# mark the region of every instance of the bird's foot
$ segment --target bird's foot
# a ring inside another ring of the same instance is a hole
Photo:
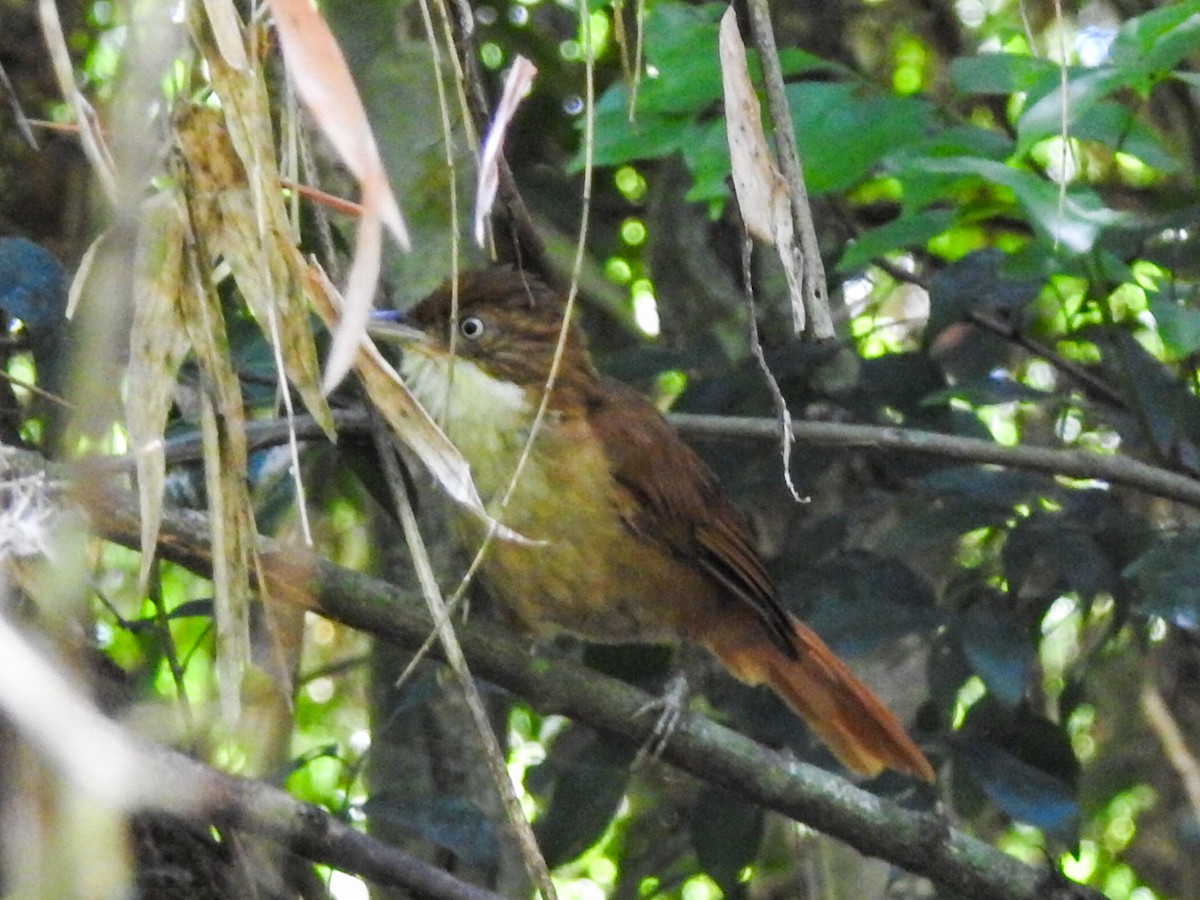
[[[686,677],[679,672],[670,678],[661,696],[644,704],[637,712],[639,718],[651,712],[658,712],[658,718],[647,739],[640,748],[632,766],[637,767],[647,759],[656,759],[660,757],[669,739],[678,725],[686,706],[688,695],[688,685]]]

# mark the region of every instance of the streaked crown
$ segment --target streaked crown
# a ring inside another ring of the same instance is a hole
[[[405,317],[407,322],[429,336],[431,345],[420,352],[453,353],[475,364],[490,377],[525,387],[539,387],[545,383],[563,327],[564,302],[562,296],[535,277],[508,267],[465,273],[459,276],[457,313],[454,317],[452,282],[447,282],[409,311]],[[597,378],[581,331],[573,321],[567,329],[557,383],[567,391],[580,379],[588,381]]]

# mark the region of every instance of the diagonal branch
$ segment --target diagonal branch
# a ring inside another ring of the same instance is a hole
[[[1065,882],[1052,870],[1027,865],[954,828],[937,815],[906,810],[821,769],[790,759],[697,714],[685,712],[661,755],[668,763],[845,841],[867,855],[883,858],[966,896],[1010,900],[1099,900],[1099,894],[1081,885]],[[477,619],[458,628],[463,649],[478,674],[524,697],[543,713],[560,713],[641,745],[651,738],[655,723],[641,713],[651,698],[641,690],[568,661],[532,659],[525,646]],[[272,599],[292,603],[401,646],[415,648],[422,644],[432,624],[427,610],[392,584],[341,568],[320,557],[264,538],[258,544]],[[101,537],[136,548],[140,533],[135,495],[112,484],[113,479],[84,476],[78,480],[78,495]],[[165,513],[159,549],[163,556],[204,574],[211,569],[211,549],[205,517],[191,512]]]
[[[6,619],[0,617],[0,706],[8,719],[75,789],[114,810],[131,813],[154,810],[209,828],[215,822],[268,837],[302,856],[364,877],[380,885],[402,887],[433,900],[500,900],[498,895],[468,883],[356,829],[316,806],[299,800],[265,781],[233,776],[142,738],[102,714],[85,694],[64,675],[63,668]]]
[[[1088,393],[1119,409],[1128,410],[1128,404],[1124,397],[1109,383],[1079,363],[1068,359],[1049,346],[1030,336],[1017,326],[986,310],[974,309],[967,314],[967,321],[1008,341],[1041,358],[1074,380]],[[898,282],[911,284],[929,292],[931,287],[928,279],[907,271],[884,257],[872,259],[872,264]],[[846,220],[850,227],[854,224]]]

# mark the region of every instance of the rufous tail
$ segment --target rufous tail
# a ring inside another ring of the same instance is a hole
[[[794,660],[779,649],[759,627],[726,627],[714,630],[704,637],[704,644],[734,676],[749,684],[767,684],[812,728],[844,766],[857,773],[873,777],[889,767],[931,782],[936,778],[930,763],[910,738],[896,717],[864,683],[858,679],[812,630],[792,618],[798,655]]]

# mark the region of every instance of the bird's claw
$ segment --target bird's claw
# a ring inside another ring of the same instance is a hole
[[[677,674],[670,678],[662,695],[644,704],[636,713],[639,718],[651,712],[658,711],[658,717],[650,734],[639,750],[633,764],[635,768],[640,765],[647,759],[659,759],[669,739],[678,725],[686,705],[688,693],[688,685],[685,675]]]

